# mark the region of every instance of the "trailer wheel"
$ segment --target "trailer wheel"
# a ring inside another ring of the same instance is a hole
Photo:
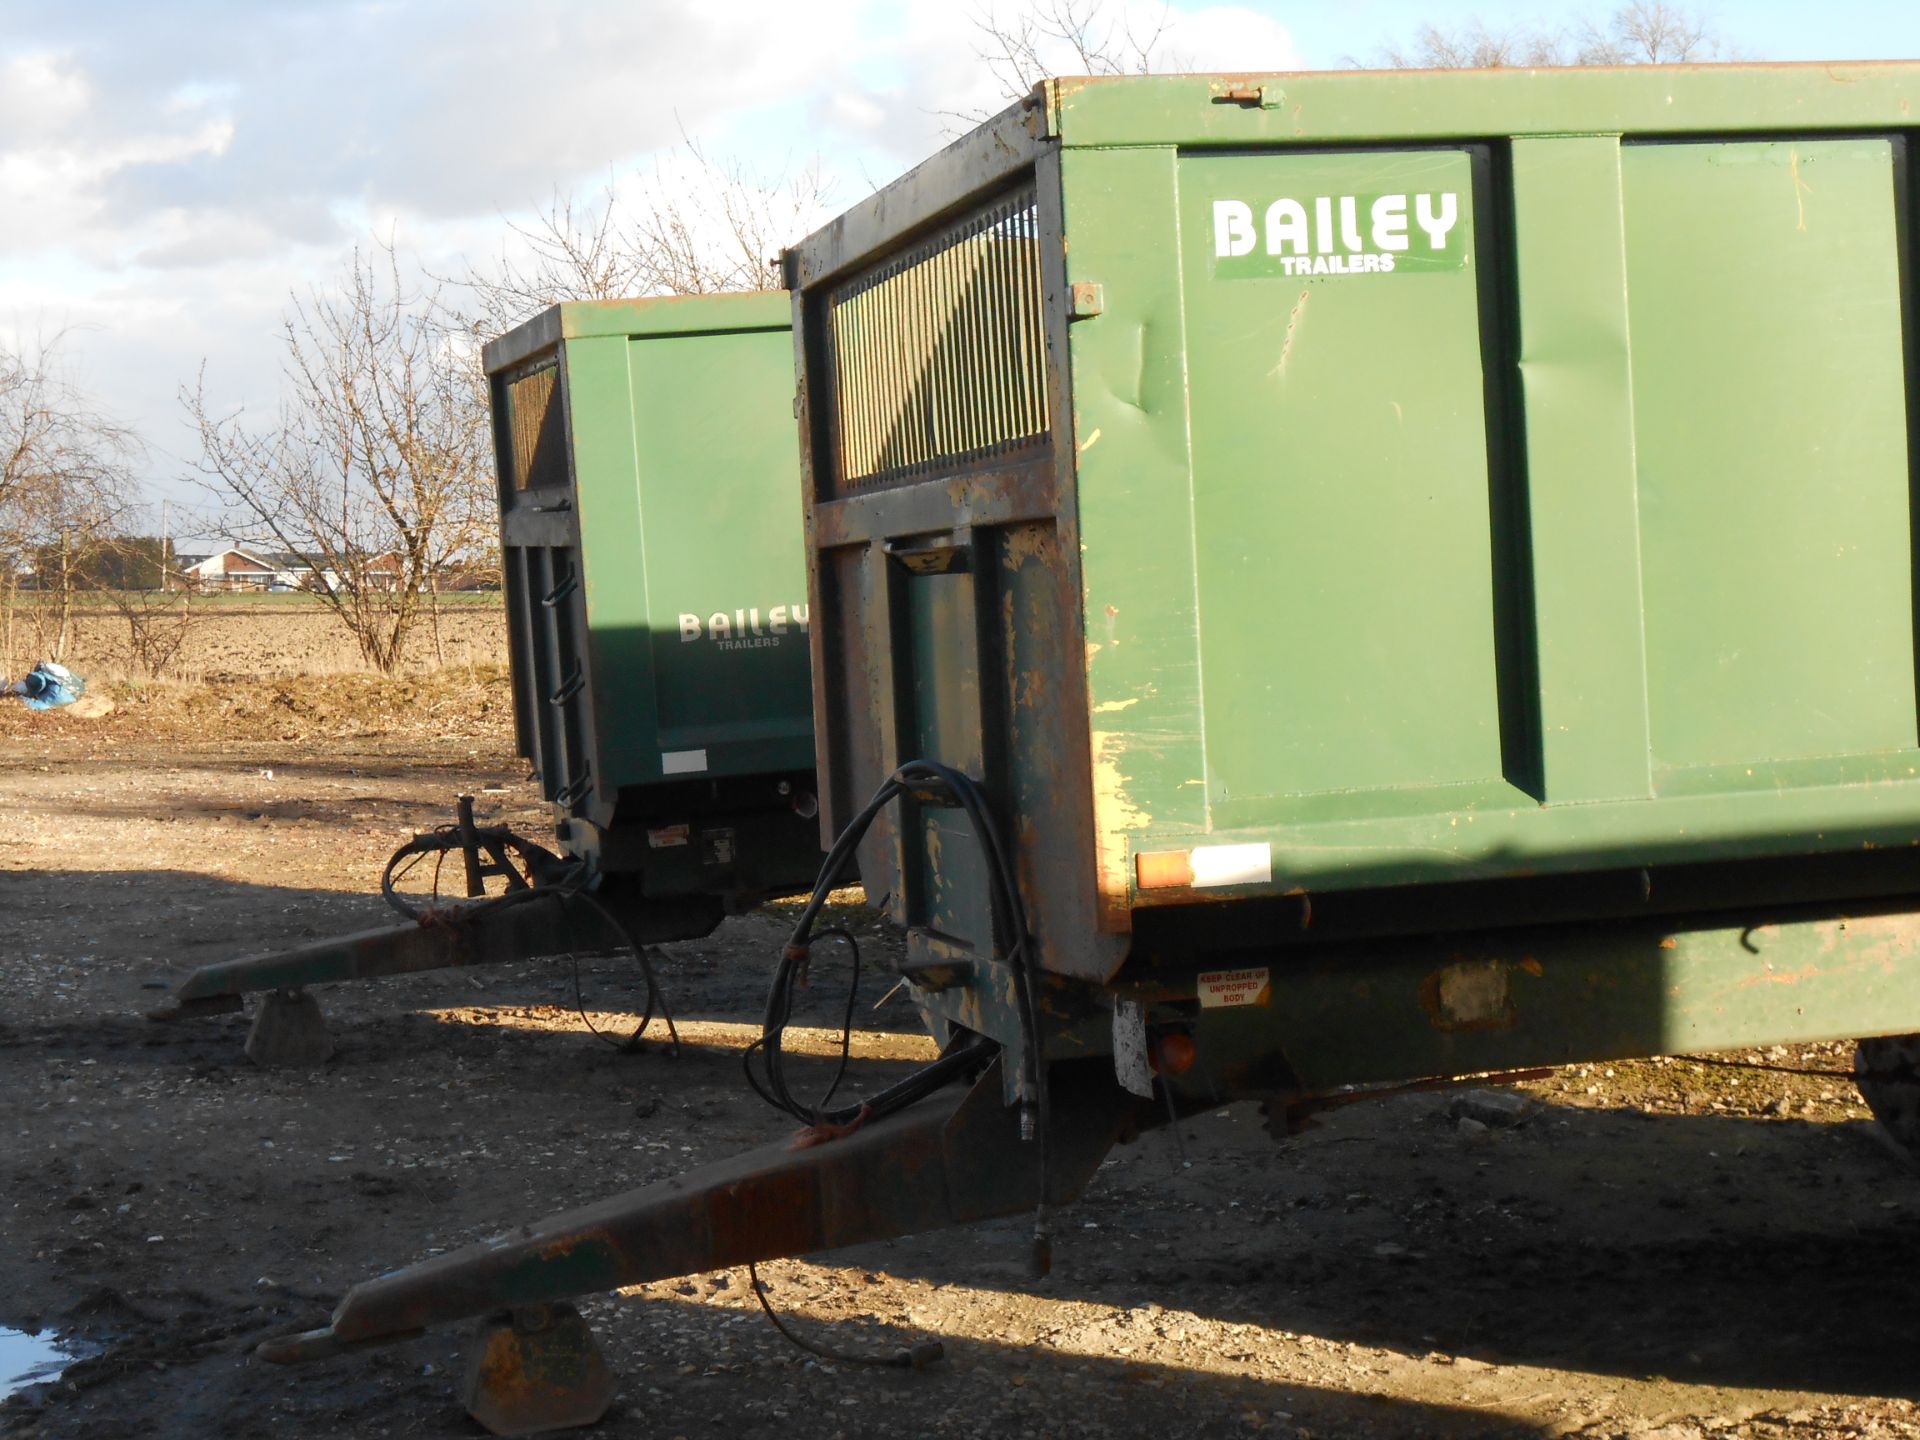
[[[1857,1042],[1854,1063],[1856,1084],[1876,1120],[1909,1158],[1920,1160],[1920,1034],[1866,1038]]]

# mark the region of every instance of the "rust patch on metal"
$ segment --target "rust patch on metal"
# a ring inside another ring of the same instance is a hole
[[[1126,789],[1126,778],[1121,765],[1129,737],[1114,731],[1093,731],[1092,744],[1095,837],[1097,853],[1097,903],[1105,930],[1130,931],[1130,901],[1128,835],[1151,824],[1151,816],[1135,804]]]
[[[1052,526],[1034,524],[1008,527],[1002,532],[1005,558],[1008,566],[1016,569],[1030,562],[1046,563],[1050,557],[1052,534]]]
[[[1517,1021],[1517,1009],[1512,1000],[1509,964],[1499,959],[1459,960],[1426,977],[1420,988],[1420,1003],[1434,1028],[1446,1033],[1511,1029]]]
[[[1309,290],[1303,289],[1288,316],[1278,362],[1269,372],[1269,377],[1285,380],[1292,350],[1298,329],[1311,294]]]
[[[512,1436],[593,1425],[604,1415],[613,1398],[615,1383],[585,1322],[571,1305],[537,1306],[515,1313],[514,1319],[484,1324],[462,1387],[462,1399],[471,1416],[494,1435]]]
[[[540,1248],[537,1255],[544,1263],[569,1258],[581,1244],[590,1242],[612,1247],[612,1238],[603,1228],[591,1231],[567,1234]]]
[[[1818,978],[1821,972],[1817,966],[1810,964],[1795,970],[1749,976],[1739,981],[1736,988],[1745,989],[1768,985],[1793,986]]]
[[[1043,705],[1046,696],[1048,677],[1044,671],[1036,667],[1017,673],[1013,681],[1014,704],[1017,709],[1036,711]]]

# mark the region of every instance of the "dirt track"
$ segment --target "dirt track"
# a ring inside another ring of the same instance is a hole
[[[775,1336],[737,1272],[657,1285],[586,1304],[623,1388],[604,1433],[627,1435],[1183,1435],[1920,1436],[1920,1315],[1911,1301],[1920,1183],[1881,1146],[1845,1082],[1733,1073],[1673,1061],[1570,1074],[1532,1088],[1541,1108],[1511,1130],[1458,1126],[1448,1096],[1420,1095],[1351,1110],[1279,1147],[1244,1106],[1124,1148],[1062,1224],[1052,1278],[1024,1279],[1025,1225],[1015,1221],[763,1269],[778,1308],[844,1343],[939,1336],[949,1359],[920,1376],[821,1366]],[[246,741],[126,725],[123,712],[102,722],[0,726],[6,1005],[0,1016],[1,1325],[58,1327],[96,1350],[66,1378],[0,1406],[0,1430],[48,1437],[478,1435],[452,1398],[460,1338],[451,1334],[288,1372],[249,1361],[256,1339],[320,1320],[344,1289],[380,1270],[782,1135],[787,1127],[743,1088],[738,1060],[782,926],[764,914],[731,922],[711,940],[667,947],[662,976],[693,1041],[682,1058],[623,1054],[587,1035],[574,1011],[571,972],[552,962],[340,988],[322,997],[342,1050],[320,1074],[261,1073],[242,1059],[243,1018],[154,1026],[139,1017],[188,968],[255,948],[381,921],[371,884],[386,853],[415,823],[440,820],[453,793],[516,776],[497,717],[427,737]],[[903,1007],[863,1008],[862,1087],[928,1052]],[[582,969],[586,1009],[612,1025],[640,999],[629,964],[590,959]],[[517,782],[482,807],[540,828],[531,795]],[[823,974],[814,989],[822,1024],[834,989]],[[1840,1050],[1793,1057],[1840,1064]]]

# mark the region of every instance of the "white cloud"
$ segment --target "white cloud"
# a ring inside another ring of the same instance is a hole
[[[523,0],[212,0],[9,1],[0,58],[0,335],[70,327],[68,354],[106,408],[148,434],[161,479],[188,445],[174,396],[206,360],[210,393],[221,403],[269,409],[278,388],[277,324],[290,292],[332,277],[353,244],[390,232],[439,275],[500,251],[508,226],[555,196],[638,185],[687,135],[766,174],[822,156],[844,206],[967,128],[955,115],[997,111],[1006,99],[980,61],[971,0],[815,0],[798,12],[787,0],[578,0],[530,9]],[[1166,17],[1155,64],[1284,68],[1295,60],[1286,30],[1249,7],[1109,0],[1139,36]],[[1082,68],[1058,48],[1045,58],[1063,73]]]
[[[1286,71],[1300,67],[1301,59],[1290,31],[1277,20],[1242,6],[1211,6],[1188,13],[1177,13],[1164,39],[1164,48],[1182,69],[1241,71]]]
[[[513,210],[607,167],[673,144],[683,128],[700,134],[743,111],[795,98],[836,69],[857,0],[819,0],[802,26],[769,0],[574,3],[542,10],[532,22],[524,5],[502,0],[339,5],[311,2],[303,5],[200,5],[197,25],[157,26],[144,7],[125,6],[113,17],[114,38],[0,56],[0,172],[0,203],[10,215],[38,209],[40,224],[0,231],[0,255],[70,243],[80,229],[97,249],[124,246],[127,259],[149,248],[142,229],[157,213],[216,216],[246,208],[267,226],[287,223],[289,240],[312,239],[315,208],[393,207],[430,218]]]
[[[17,53],[0,61],[0,133],[16,140],[58,133],[73,122],[89,103],[91,89],[84,74],[64,55],[47,51]]]

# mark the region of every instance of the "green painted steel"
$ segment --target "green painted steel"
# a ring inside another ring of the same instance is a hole
[[[1068,331],[1092,750],[1112,772],[1093,819],[1135,855],[1203,844],[1260,848],[1237,884],[1141,890],[1131,868],[1100,876],[1134,905],[1920,840],[1913,632],[1908,264],[1913,260],[1906,135],[1920,70],[1866,71],[1852,90],[1805,70],[1525,78],[1422,76],[1279,81],[1303,118],[1365,90],[1369,119],[1275,134],[1281,111],[1221,103],[1204,80],[1056,86],[1067,281],[1101,286],[1103,310]],[[1141,257],[1117,254],[1169,211],[1177,215],[1178,297]],[[1747,107],[1730,129],[1787,132],[1754,141],[1678,143],[1737,102]],[[1184,356],[1185,392],[1160,401],[1131,382]],[[1192,527],[1192,557],[1158,541]],[[1838,125],[1883,135],[1825,139]]]
[[[1920,721],[1915,668],[1915,127],[1920,125],[1920,64],[1575,71],[1150,77],[1054,81],[792,252],[815,574],[862,577],[825,589],[817,661],[849,733],[824,750],[837,817],[911,748],[979,772],[1004,796],[1046,965],[1095,980],[1118,974],[1141,909],[1920,845]],[[1044,295],[1035,312],[946,305],[923,285],[916,414],[975,403],[954,375],[993,374],[994,326],[1044,337],[1050,396],[1046,453],[985,448],[846,483],[840,426],[898,427],[904,414],[864,413],[836,370],[834,308],[880,278],[940,264],[969,222],[1030,183]],[[963,645],[925,620],[896,552],[928,535],[971,555],[978,626]],[[949,847],[921,827],[880,831],[861,855],[870,879],[925,872]],[[938,692],[938,726],[899,717],[902,697]],[[939,931],[908,885],[899,918]],[[1022,655],[1083,656],[1041,674]],[[960,663],[1002,683],[959,685]]]
[[[297,1360],[517,1303],[978,1218],[1078,1187],[1116,1135],[1181,1111],[1260,1096],[1278,1118],[1351,1087],[1595,1059],[1920,1030],[1920,712],[1915,673],[1916,162],[1920,64],[1119,78],[1051,82],[789,251],[823,832],[833,837],[903,761],[943,761],[981,782],[1012,860],[1031,933],[1000,934],[979,836],[931,790],[880,817],[859,850],[864,883],[908,930],[903,974],[916,1005],[1005,1047],[965,1101],[882,1119],[832,1146],[746,1158],[361,1286],[320,1330],[262,1351]],[[634,348],[617,325],[592,344],[596,427],[581,446],[631,482],[637,416],[611,358]],[[617,536],[629,568],[596,584],[659,634],[665,607],[631,599],[665,563],[643,502],[581,500]],[[1050,1062],[1043,1145],[1012,1106],[1039,1060]],[[1177,1033],[1196,1063],[1147,1065]]]
[[[1777,762],[1916,750],[1910,463],[1893,142],[1877,139],[1638,146],[1622,155],[1652,748],[1656,771]]]
[[[1828,1041],[1911,1029],[1920,982],[1920,916],[1855,906],[1845,918],[1754,912],[1739,924],[1631,922],[1482,932],[1439,946],[1382,943],[1329,948],[1289,964],[1255,967],[1271,991],[1267,1004],[1200,1008],[1190,976],[1181,991],[1144,987],[1137,992],[1153,1013],[1191,1030],[1201,1063],[1176,1085],[1198,1098],[1296,1087],[1305,1095],[1341,1087],[1662,1054],[1705,1054],[1753,1044]],[[1271,1069],[1275,1055],[1285,1056],[1285,1081]]]
[[[1517,459],[1534,500],[1525,525],[1535,629],[1560,641],[1534,650],[1538,690],[1534,725],[1540,748],[1541,798],[1551,803],[1645,798],[1652,793],[1645,647],[1642,626],[1618,622],[1639,608],[1642,587],[1630,338],[1627,309],[1619,143],[1605,138],[1517,138],[1510,147],[1515,270],[1517,407],[1526,420]]]
[[[1647,137],[1905,129],[1920,123],[1914,61],[1783,65],[1644,66],[1615,69],[1353,72],[1062,79],[1047,84],[1042,95],[1048,133],[1067,146],[1194,147],[1344,146],[1517,137],[1593,135]]]
[[[819,858],[810,825],[792,812],[812,787],[813,742],[806,633],[809,619],[795,490],[790,317],[782,295],[765,294],[562,304],[488,346],[501,468],[502,527],[521,747],[570,825],[568,840],[597,849],[606,868],[646,870],[664,892],[792,888],[808,879]],[[551,439],[534,441],[543,416]]]
[[[1259,823],[1273,813],[1273,798],[1388,789],[1432,795],[1436,809],[1497,795],[1502,778],[1487,436],[1476,249],[1470,216],[1460,213],[1445,250],[1417,256],[1435,268],[1328,284],[1282,274],[1294,256],[1214,257],[1215,197],[1249,195],[1345,196],[1386,186],[1417,193],[1472,195],[1472,156],[1451,151],[1353,156],[1193,156],[1177,172],[1187,313],[1196,577],[1207,788],[1214,826]],[[1394,335],[1422,337],[1420,344],[1382,344]]]

